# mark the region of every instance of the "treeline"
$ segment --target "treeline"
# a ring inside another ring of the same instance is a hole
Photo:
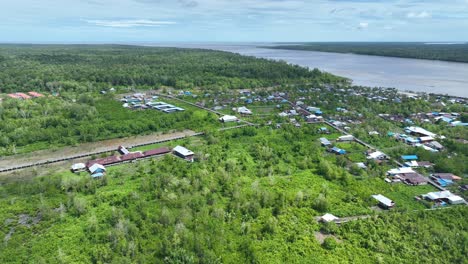
[[[91,88],[96,91],[111,86],[129,86],[142,88],[146,87],[151,88],[162,86],[169,86],[177,88],[207,87],[242,88],[262,87],[304,80],[309,82],[326,83],[344,80],[327,73],[323,73],[316,69],[312,71],[302,67],[289,65],[284,62],[278,62],[219,51],[187,49],[107,45],[97,46],[75,45],[66,46],[54,45],[0,45],[0,92],[6,92],[27,91],[34,90],[53,92],[59,90],[82,92]]]
[[[345,43],[309,43],[293,45],[285,45],[270,47],[266,48],[297,50],[304,50],[325,52],[348,53],[367,55],[409,58],[447,61],[460,62],[468,62],[468,44],[436,44],[414,43],[381,43],[359,42],[349,42]]]

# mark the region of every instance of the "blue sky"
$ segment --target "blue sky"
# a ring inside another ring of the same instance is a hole
[[[0,7],[0,42],[128,42],[132,41],[167,42],[221,42],[304,41],[468,41],[468,0],[10,0],[2,0]]]

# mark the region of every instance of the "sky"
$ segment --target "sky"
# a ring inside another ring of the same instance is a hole
[[[421,41],[425,42],[468,41],[468,0],[0,0],[0,42],[47,43],[51,42],[72,43],[83,43],[102,42],[109,43],[132,42],[273,42],[356,41]]]

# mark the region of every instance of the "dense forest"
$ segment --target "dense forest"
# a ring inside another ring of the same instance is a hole
[[[304,80],[311,82],[333,82],[341,79],[330,74],[323,73],[316,69],[312,70],[297,66],[293,66],[286,63],[253,58],[225,52],[202,50],[108,45],[94,46],[27,45],[0,45],[0,92],[17,92],[34,90],[55,92],[72,91],[79,93],[99,90],[111,86],[139,87],[156,88],[160,86],[169,86],[182,89],[203,86],[219,89],[226,88],[241,88],[264,87],[276,85],[280,83],[294,83]]]
[[[26,92],[31,91],[46,92],[47,97],[24,101],[4,97],[4,101],[0,105],[0,155],[8,155],[46,148],[52,146],[71,145],[105,139],[172,130],[200,128],[216,118],[200,111],[179,113],[168,116],[155,115],[149,112],[137,113],[125,110],[111,94],[102,97],[98,92],[114,87],[118,93],[165,87],[171,87],[177,89],[209,88],[211,92],[231,89],[273,86],[279,84],[305,82],[318,84],[325,83],[346,83],[345,79],[321,72],[317,69],[311,70],[285,63],[247,57],[225,52],[199,50],[108,45],[97,46],[77,45],[0,45],[0,93]]]
[[[340,43],[319,43],[289,44],[280,45],[266,48],[298,50],[305,50],[326,52],[349,53],[368,55],[408,58],[436,60],[459,62],[468,62],[468,44],[436,44],[414,43],[381,43],[359,42],[342,42]]]

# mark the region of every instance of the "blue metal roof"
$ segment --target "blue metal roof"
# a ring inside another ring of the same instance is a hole
[[[104,176],[105,175],[101,172],[93,174],[92,173],[91,177],[96,178]]]
[[[416,155],[404,155],[400,157],[404,160],[418,160],[418,156]]]

